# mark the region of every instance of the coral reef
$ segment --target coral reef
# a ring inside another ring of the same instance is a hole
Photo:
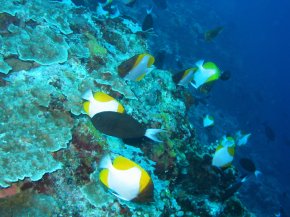
[[[96,15],[72,4],[50,1],[44,2],[39,0],[23,1],[19,0],[7,1],[0,1],[0,20],[1,48],[0,53],[1,91],[0,144],[0,187],[5,188],[15,183],[21,190],[18,194],[0,198],[0,216],[21,216],[26,213],[31,216],[215,216],[219,215],[232,216],[247,216],[248,212],[235,197],[225,203],[221,202],[219,197],[224,188],[235,181],[238,173],[233,169],[229,169],[222,174],[211,167],[210,157],[214,150],[214,144],[206,145],[198,140],[196,130],[197,126],[190,123],[188,119],[189,107],[195,102],[189,93],[176,87],[169,71],[155,69],[139,82],[126,81],[118,76],[117,67],[123,61],[139,53],[149,52],[147,42],[143,36],[137,33],[139,25],[123,18],[107,19],[98,19]],[[88,89],[104,92],[116,98],[124,107],[126,112],[148,128],[160,128],[166,131],[160,136],[163,142],[156,144],[145,138],[135,141],[127,141],[107,136],[96,130],[82,110],[81,94]],[[154,202],[149,204],[138,204],[120,200],[105,190],[98,180],[98,164],[102,156],[107,153],[114,155],[122,155],[135,161],[151,174],[154,185]]]

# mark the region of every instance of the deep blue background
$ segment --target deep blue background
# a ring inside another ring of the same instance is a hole
[[[290,76],[289,72],[290,56],[290,26],[289,22],[290,18],[289,12],[290,8],[289,1],[284,0],[280,1],[267,1],[257,0],[255,1],[211,1],[213,7],[228,27],[224,33],[228,33],[223,37],[231,38],[234,51],[229,50],[234,57],[241,60],[240,64],[231,67],[233,70],[233,79],[227,84],[220,84],[213,93],[213,103],[227,111],[238,117],[242,128],[246,130],[250,130],[253,134],[249,144],[249,153],[257,163],[260,170],[264,173],[262,181],[274,188],[272,192],[266,187],[262,187],[256,190],[263,191],[269,191],[268,193],[274,200],[278,199],[282,206],[290,213],[289,207],[290,159],[290,146],[289,142],[290,134],[289,114],[290,108]],[[277,136],[275,142],[268,142],[264,134],[264,122],[272,128]],[[251,195],[247,198],[254,200],[256,192]],[[225,41],[217,39],[216,43],[224,43]],[[282,193],[287,192],[285,197]],[[259,207],[262,209],[267,207]]]
[[[165,12],[153,7],[153,13],[155,20],[155,31],[159,34],[152,45],[152,49],[156,51],[164,49],[170,53],[167,68],[177,71],[179,67],[173,64],[175,60],[181,59],[185,67],[191,67],[197,59],[203,59],[216,62],[224,70],[231,70],[232,78],[226,82],[219,81],[210,94],[209,103],[224,111],[224,113],[238,118],[241,130],[253,133],[248,145],[237,151],[237,155],[251,157],[263,173],[259,180],[251,180],[241,196],[247,201],[249,207],[258,215],[273,216],[278,209],[279,203],[290,213],[289,206],[290,184],[290,132],[289,115],[290,105],[290,1],[284,0],[275,1],[269,0],[240,1],[236,0],[202,1],[184,0],[178,1],[168,0],[169,6]],[[210,43],[204,41],[201,34],[196,33],[220,26],[224,25],[224,31]],[[275,141],[268,141],[264,128],[265,124],[273,129],[276,135]],[[148,6],[143,4],[143,11]]]

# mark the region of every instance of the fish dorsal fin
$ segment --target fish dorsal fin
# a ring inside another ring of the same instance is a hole
[[[195,63],[195,64],[199,69],[203,68],[204,60],[200,60]]]
[[[147,63],[147,67],[149,67],[153,65],[155,61],[155,59],[152,55],[146,53],[138,55],[138,57],[135,62],[133,67],[131,68],[134,68],[138,66],[143,59],[143,58],[148,57]]]
[[[99,177],[100,181],[108,188],[109,188],[108,182],[108,178],[109,170],[108,169],[104,169],[100,172]]]
[[[100,102],[106,102],[110,101],[115,100],[114,98],[105,93],[101,92],[98,92],[94,93],[94,99]]]
[[[147,66],[150,67],[154,64],[155,60],[155,58],[151,55],[149,54],[145,54],[149,56],[149,60]]]
[[[234,156],[235,150],[235,146],[230,146],[229,148],[228,146],[228,151],[231,156]]]
[[[141,173],[140,184],[140,188],[139,192],[142,192],[146,187],[150,181],[151,179],[149,175],[144,169],[134,162],[124,157],[120,156],[119,156],[115,158],[113,164],[116,169],[123,170],[127,170],[135,167],[139,169],[140,169]]]
[[[203,65],[204,69],[211,70],[215,71],[214,72],[207,80],[206,82],[209,82],[219,79],[220,75],[221,75],[220,71],[216,65],[217,64],[215,64],[212,62],[207,62]]]
[[[216,149],[216,151],[218,151],[224,147],[223,145],[218,145]]]
[[[123,170],[127,170],[131,168],[136,167],[140,168],[136,163],[124,157],[120,156],[119,156],[114,159],[113,164],[116,169]]]
[[[109,95],[105,93],[101,92],[96,92],[94,95],[94,99],[98,102],[105,103],[109,102],[113,103],[117,103],[118,104],[117,111],[118,112],[120,113],[124,113],[124,107],[115,99]],[[89,104],[87,105],[84,104],[84,110],[88,113],[87,111],[89,111]],[[110,105],[113,106],[113,104]],[[99,104],[98,108],[100,106]],[[109,107],[109,104],[108,105]]]

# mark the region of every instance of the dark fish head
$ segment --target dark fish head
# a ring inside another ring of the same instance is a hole
[[[231,77],[231,72],[229,71],[223,71],[220,77],[221,80],[226,81],[230,79]]]

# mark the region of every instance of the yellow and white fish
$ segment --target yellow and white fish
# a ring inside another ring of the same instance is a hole
[[[214,125],[214,120],[213,116],[207,115],[203,118],[203,127],[209,127]]]
[[[99,168],[103,168],[102,169],[99,175],[99,179],[111,192],[113,194],[119,198],[127,201],[142,202],[149,202],[153,201],[154,193],[154,186],[150,176],[144,169],[134,162],[122,156],[115,157],[113,162],[113,164],[109,155],[107,155],[101,160]]]
[[[234,139],[231,137],[225,137],[221,140],[220,144],[217,147],[212,160],[212,165],[217,167],[220,168],[225,168],[231,165],[232,162],[234,158],[235,150],[235,146]]]
[[[141,81],[140,80],[147,74],[151,72],[154,68],[153,64],[155,60],[153,56],[145,53],[146,54],[142,54],[136,55],[125,61],[121,63],[118,67],[118,72],[120,76],[121,77],[127,80]]]
[[[212,62],[208,62],[204,63],[204,60],[200,60],[195,63],[198,69],[196,71],[193,76],[193,80],[191,83],[192,86],[197,89],[204,84],[212,82],[220,78],[221,73],[220,69]]]
[[[251,133],[246,134],[241,132],[242,131],[237,131],[235,136],[236,144],[239,146],[246,145],[250,136],[251,136]]]
[[[98,113],[106,111],[111,111],[120,113],[124,113],[124,107],[116,100],[112,97],[105,93],[101,92],[97,92],[93,94],[92,90],[87,90],[82,96],[83,99],[88,100],[83,103],[84,112],[85,111],[91,118],[93,117]]]

